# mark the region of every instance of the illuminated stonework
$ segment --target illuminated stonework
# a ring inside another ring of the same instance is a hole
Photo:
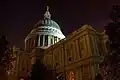
[[[25,49],[27,50],[37,47],[45,49],[61,40],[61,39],[65,38],[65,37],[61,31],[60,27],[59,26],[55,21],[51,20],[51,15],[49,11],[49,7],[47,7],[47,9],[44,15],[44,19],[37,22],[32,30],[28,35],[25,40]]]
[[[44,51],[44,55],[45,53],[43,60],[45,64],[50,65],[55,69],[56,69],[58,73],[63,72],[65,76],[66,79],[67,77],[67,80],[94,80],[96,75],[99,73],[99,64],[103,59],[103,58],[108,52],[107,46],[105,45],[108,39],[106,35],[104,33],[100,33],[93,29],[90,25],[86,24],[87,25],[84,25],[79,29],[75,31],[67,37],[65,38],[67,39],[62,40],[56,44],[51,47],[50,47]],[[56,65],[57,63],[57,67],[55,68],[54,68]]]

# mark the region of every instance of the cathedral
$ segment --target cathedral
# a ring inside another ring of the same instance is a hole
[[[60,26],[53,20],[51,19],[51,15],[49,11],[49,7],[47,7],[47,9],[44,15],[44,19],[39,21],[34,25],[32,30],[31,31],[27,36],[24,41],[25,46],[24,50],[23,50],[19,48],[13,47],[13,56],[15,59],[15,60],[11,62],[12,66],[12,68],[7,71],[9,78],[9,80],[26,80],[27,76],[30,74],[32,66],[37,58],[40,58],[43,63],[54,70],[56,70],[57,73],[63,73],[65,77],[65,80],[94,80],[96,75],[99,73],[99,63],[103,61],[104,56],[108,54],[109,48],[108,38],[103,31],[102,33],[98,32],[94,29],[88,24],[86,24],[82,26],[77,30],[73,32],[69,35],[66,38],[64,35],[61,30]]]

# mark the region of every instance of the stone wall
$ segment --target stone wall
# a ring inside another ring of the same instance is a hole
[[[74,72],[75,76],[75,80],[94,80],[94,78],[97,74],[99,71],[99,63],[103,60],[103,56],[107,54],[107,49],[106,44],[107,38],[105,34],[104,33],[100,33],[95,30],[89,25],[84,25],[84,26],[76,31],[75,31],[65,39],[57,43],[46,50],[45,50],[44,54],[44,58],[43,60],[45,64],[50,65],[54,68],[52,69],[56,69],[58,73],[61,72],[65,73],[67,79],[70,80],[68,74],[69,76],[69,72]]]

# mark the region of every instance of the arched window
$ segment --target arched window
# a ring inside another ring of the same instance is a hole
[[[38,36],[37,34],[36,39],[35,45],[37,48],[38,44],[39,34]]]
[[[48,35],[45,35],[45,46],[49,45],[48,44]]]
[[[43,44],[43,35],[41,35],[40,38],[40,46],[44,45]]]

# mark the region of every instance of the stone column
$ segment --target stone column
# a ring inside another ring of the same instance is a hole
[[[57,36],[57,38],[57,43],[59,40]]]
[[[79,70],[80,69],[76,70],[76,73],[75,76],[76,74],[75,79],[78,80],[79,80]]]
[[[78,80],[82,80],[82,76],[83,72],[82,71],[82,67],[80,67],[78,71]]]
[[[93,64],[91,64],[91,74],[92,80],[94,80],[96,75],[95,69]]]
[[[53,42],[54,45],[54,36],[52,36]]]
[[[38,48],[40,45],[40,36],[42,35],[39,35],[38,42]]]

